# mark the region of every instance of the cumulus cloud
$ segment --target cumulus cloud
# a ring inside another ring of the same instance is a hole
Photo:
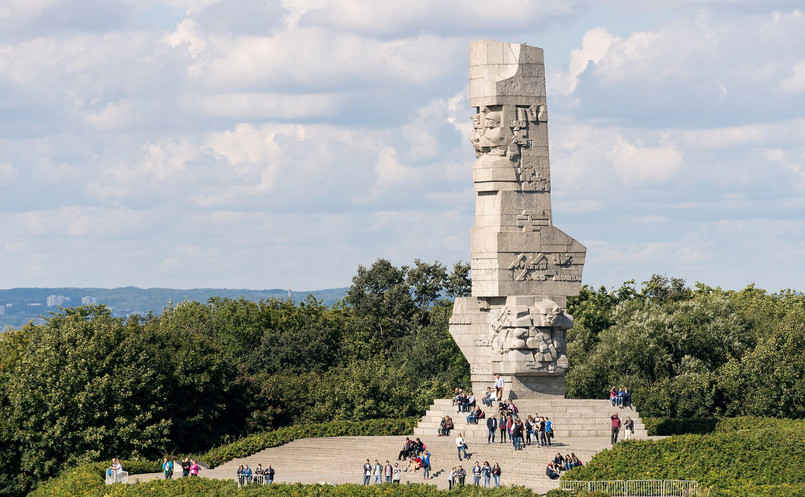
[[[585,281],[613,283],[659,271],[722,283],[707,263],[751,232],[776,245],[787,267],[795,267],[803,245],[790,237],[805,208],[805,122],[802,118],[804,25],[801,11],[751,2],[742,10],[717,2],[660,8],[649,2],[646,16],[619,15],[617,24],[597,15],[588,2],[503,0],[490,10],[484,2],[316,0],[148,0],[90,1],[10,0],[0,4],[0,174],[8,236],[0,270],[15,285],[268,286],[320,287],[347,285],[355,267],[385,256],[402,265],[416,257],[447,262],[468,258],[474,204],[466,64],[469,40],[483,37],[546,46],[555,223],[590,248]],[[768,281],[786,277],[769,266]],[[102,263],[105,275],[86,270]]]

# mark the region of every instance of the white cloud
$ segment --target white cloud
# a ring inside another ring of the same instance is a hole
[[[0,188],[6,187],[10,185],[18,176],[19,170],[10,163],[6,162],[0,162]]]
[[[620,38],[609,33],[606,28],[600,27],[591,30],[583,35],[581,48],[575,49],[570,52],[567,73],[555,73],[550,80],[549,89],[563,95],[570,95],[575,91],[579,76],[587,69],[590,64],[598,64],[604,57],[610,49]]]
[[[791,76],[787,77],[781,81],[779,87],[782,92],[795,94],[805,92],[805,61],[799,61],[793,67]]]
[[[655,184],[667,181],[674,171],[680,168],[682,156],[680,151],[671,146],[649,147],[643,147],[630,143],[625,140],[620,140],[612,146],[608,156],[613,163],[615,171],[626,185]]]

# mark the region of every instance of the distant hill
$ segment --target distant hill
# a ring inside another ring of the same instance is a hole
[[[177,303],[185,300],[206,302],[212,297],[238,299],[242,298],[253,301],[275,298],[284,300],[288,298],[288,291],[280,289],[261,290],[204,288],[200,289],[182,289],[122,287],[113,289],[95,288],[19,288],[0,290],[0,331],[5,330],[7,326],[17,328],[31,321],[40,322],[52,312],[58,311],[59,307],[73,307],[85,304],[103,304],[112,309],[114,315],[123,317],[135,314],[160,313],[169,302]],[[295,302],[299,302],[311,295],[328,306],[345,297],[348,287],[304,292],[291,292],[291,299]]]

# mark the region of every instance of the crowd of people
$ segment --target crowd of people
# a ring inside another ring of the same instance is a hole
[[[236,477],[240,486],[250,484],[269,484],[273,483],[275,475],[275,471],[270,464],[264,469],[260,462],[257,467],[253,471],[248,464],[239,466],[236,473]]]
[[[479,461],[476,461],[472,469],[473,479],[473,484],[477,486],[483,486],[487,488],[491,488],[491,481],[494,480],[495,488],[500,486],[501,469],[497,462],[492,465],[487,461],[481,466]],[[463,466],[459,465],[458,467],[453,467],[448,476],[448,484],[450,490],[455,486],[464,486],[466,481],[467,473]]]
[[[549,462],[546,468],[546,475],[551,479],[559,479],[561,471],[567,471],[576,467],[582,466],[582,463],[574,453],[567,454],[563,457],[561,453],[557,453],[553,460]]]
[[[610,390],[609,394],[611,405],[612,407],[616,407],[623,408],[632,406],[631,397],[631,393],[628,388],[621,387],[617,389],[614,385]]]
[[[368,486],[372,480],[374,484],[388,483],[399,484],[401,480],[401,470],[398,463],[395,463],[393,467],[387,459],[384,466],[376,459],[373,466],[368,458],[366,461],[363,466],[363,485]]]

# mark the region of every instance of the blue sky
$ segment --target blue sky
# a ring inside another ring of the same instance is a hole
[[[554,223],[589,248],[583,281],[594,286],[646,281],[653,272],[737,290],[753,282],[765,289],[802,288],[805,262],[805,4],[800,1],[621,1],[265,0],[5,0],[0,3],[0,287],[91,286],[286,288],[301,290],[348,286],[358,266],[382,257],[402,266],[418,259],[448,263],[469,259],[474,204],[468,97],[468,43],[476,38],[524,43],[544,48],[546,57]]]

